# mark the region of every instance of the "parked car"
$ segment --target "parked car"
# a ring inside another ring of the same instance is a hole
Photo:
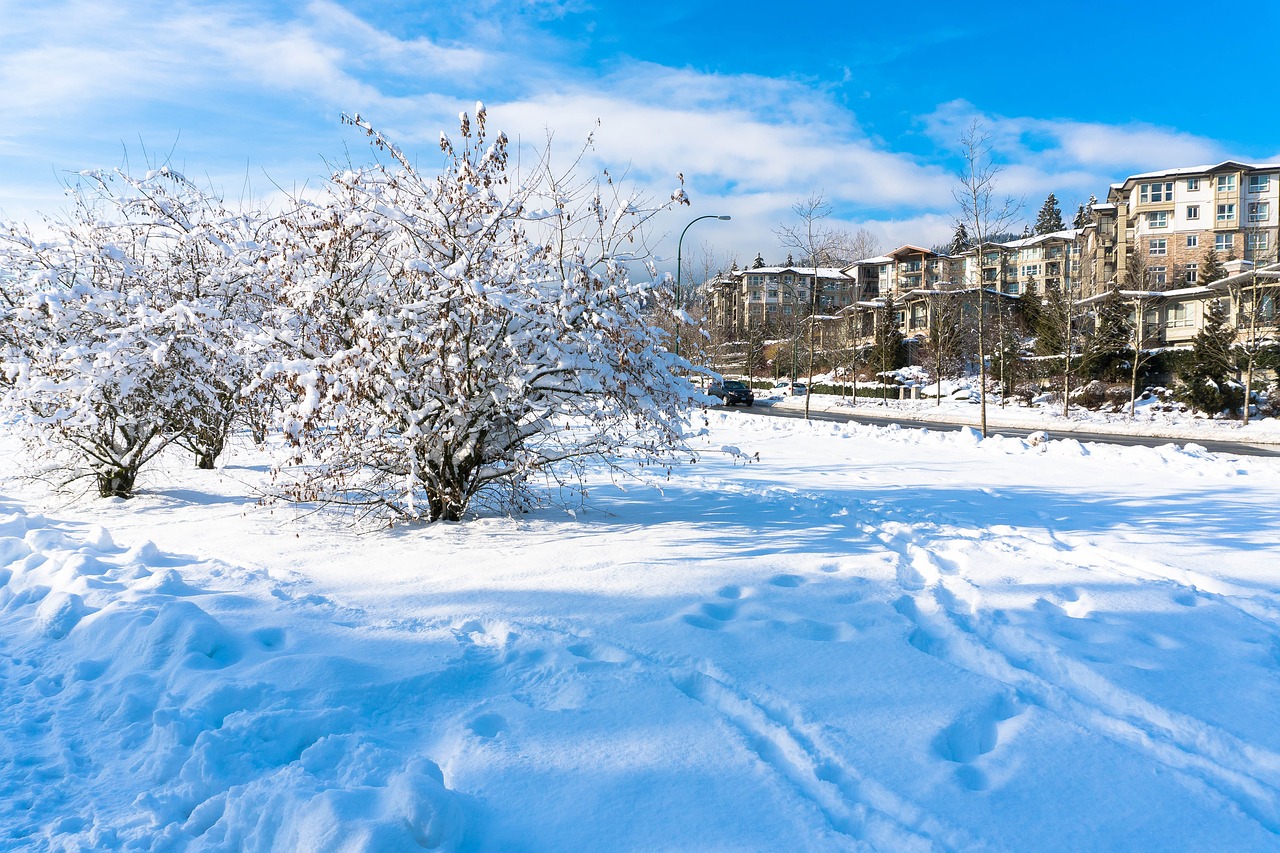
[[[754,393],[744,382],[736,380],[725,380],[711,385],[708,391],[709,395],[722,399],[725,405],[741,405],[752,406],[754,402]]]
[[[804,396],[807,392],[806,384],[797,382],[793,383],[787,380],[782,380],[776,383],[773,390],[778,394],[785,396]]]

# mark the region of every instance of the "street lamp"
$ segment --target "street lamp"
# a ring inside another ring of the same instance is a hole
[[[677,257],[676,296],[677,309],[683,311],[681,287],[682,259],[682,243],[685,235],[693,224],[704,219],[716,219],[724,221],[732,220],[730,215],[714,215],[708,214],[696,218],[688,223],[683,230],[678,241]],[[679,356],[680,333],[677,326],[675,344],[675,356]]]

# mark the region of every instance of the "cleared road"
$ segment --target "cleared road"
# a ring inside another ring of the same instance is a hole
[[[1056,427],[1052,429],[1001,426],[988,428],[988,434],[1022,438],[1036,432],[1046,432],[1052,438],[1070,438],[1083,442],[1094,442],[1128,446],[1154,447],[1169,444],[1179,445],[1194,444],[1214,452],[1251,456],[1280,457],[1280,446],[1255,444],[1211,439],[1189,439],[1149,436],[1108,434],[1066,430]],[[897,424],[908,428],[925,428],[936,431],[958,431],[973,425],[966,424],[919,420],[901,416],[880,416],[811,410],[809,420],[877,425]],[[758,404],[740,410],[755,415],[804,419],[804,412]]]

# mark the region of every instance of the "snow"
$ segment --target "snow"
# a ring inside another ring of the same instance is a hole
[[[1002,406],[996,397],[988,397],[987,409],[989,431],[1003,427],[1046,430],[1049,434],[1075,432],[1112,435],[1141,435],[1180,441],[1215,440],[1255,444],[1280,444],[1280,419],[1254,416],[1246,426],[1236,419],[1212,418],[1163,402],[1154,396],[1136,401],[1134,418],[1129,418],[1127,401],[1118,411],[1093,410],[1073,405],[1068,416],[1063,417],[1061,403],[1050,392],[1038,398],[1032,407],[1012,399]],[[902,382],[919,385],[920,400],[858,398],[856,405],[850,396],[812,394],[810,401],[810,411],[881,417],[899,417],[917,422],[977,426],[981,423],[977,389],[968,380],[943,380],[941,404],[936,397],[938,384],[922,381],[919,368],[912,367],[893,372]],[[788,410],[804,410],[804,398],[775,397],[757,397],[765,405]],[[823,376],[814,378],[817,385],[827,381]]]
[[[1133,448],[799,421],[712,410],[707,415],[706,454],[666,476],[616,482],[596,473],[585,506],[458,523],[359,531],[338,513],[258,504],[269,475],[266,458],[240,443],[218,471],[199,471],[173,452],[143,474],[134,500],[67,499],[20,475],[21,446],[0,435],[0,847],[50,849],[635,850],[1272,849],[1280,832],[1280,585],[1276,577],[1280,461],[1216,455],[1194,447]]]

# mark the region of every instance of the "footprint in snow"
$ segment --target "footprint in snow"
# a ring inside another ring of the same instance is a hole
[[[468,729],[478,736],[487,739],[492,739],[505,730],[507,726],[505,718],[495,713],[486,713],[474,718],[468,725]]]

